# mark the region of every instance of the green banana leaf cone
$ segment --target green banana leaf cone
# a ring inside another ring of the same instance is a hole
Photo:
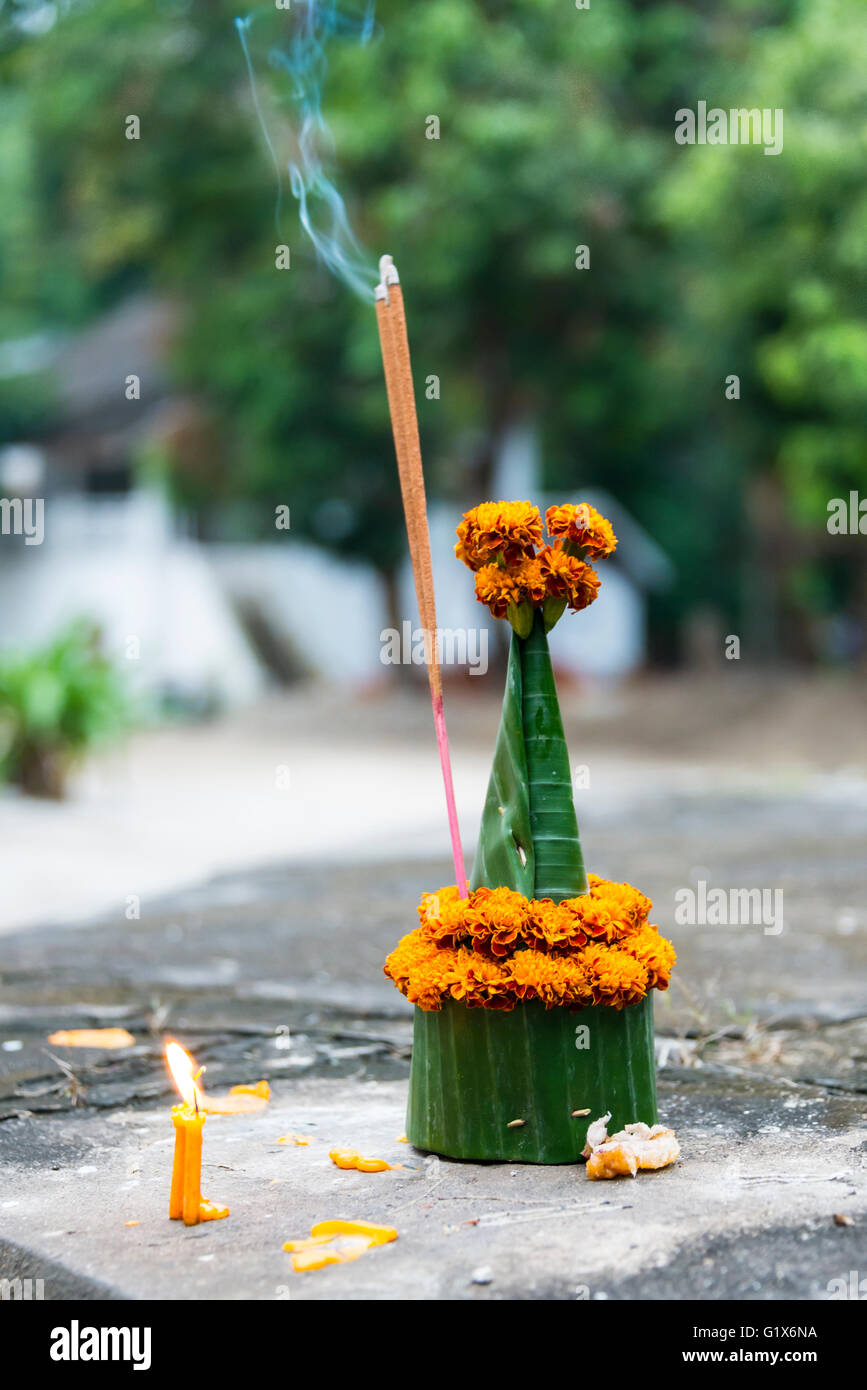
[[[611,1112],[610,1133],[640,1119],[651,1125],[657,1122],[653,1037],[653,999],[649,997],[621,1010],[602,1005],[574,1012],[562,1007],[547,1009],[538,999],[519,1003],[511,1013],[448,1001],[439,1013],[415,1009],[414,1042],[406,1126],[407,1139],[417,1148],[460,1159],[540,1163],[570,1163],[581,1157],[589,1121]]]
[[[620,1009],[602,1005],[573,1010],[527,999],[507,1011],[447,1000],[439,1011],[416,1009],[406,1133],[415,1147],[458,1159],[542,1163],[573,1163],[582,1153],[589,1121],[610,1112],[609,1133],[635,1121],[657,1122],[652,995]],[[529,898],[549,898],[556,902],[588,892],[572,792],[571,772],[542,613],[537,611],[528,637],[512,636],[503,709],[470,887],[509,887]]]

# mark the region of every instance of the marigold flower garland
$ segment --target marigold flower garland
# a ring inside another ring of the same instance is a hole
[[[611,524],[587,503],[552,506],[545,512],[549,543],[544,543],[542,518],[537,507],[527,501],[483,503],[466,513],[457,530],[456,556],[476,574],[475,595],[498,619],[508,619],[518,635],[526,637],[532,625],[534,608],[542,607],[546,630],[550,630],[568,607],[575,612],[587,607],[598,595],[600,580],[586,558],[603,558],[614,552],[617,542]]]
[[[666,989],[676,958],[674,948],[648,920],[652,902],[629,884],[619,884],[589,875],[589,893],[555,904],[549,899],[528,899],[508,888],[479,888],[462,900],[455,885],[424,895],[418,909],[421,926],[404,937],[387,959],[384,970],[406,997],[425,1011],[439,1010],[446,999],[462,1000],[467,1006],[511,1011],[520,1000],[538,998],[549,1008],[564,1006],[572,1009],[601,1004],[619,1009],[643,999],[650,988]]]

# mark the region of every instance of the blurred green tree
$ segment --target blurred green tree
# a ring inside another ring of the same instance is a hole
[[[867,124],[867,9],[851,0],[813,0],[777,8],[787,22],[750,33],[730,25],[716,48],[715,105],[783,108],[784,152],[775,157],[733,146],[684,148],[655,197],[656,207],[682,258],[677,336],[679,344],[701,344],[691,369],[707,438],[717,439],[724,486],[737,489],[744,560],[739,577],[744,628],[773,656],[816,656],[823,644],[815,622],[843,599],[850,616],[867,636],[867,551],[857,536],[828,536],[828,502],[855,489],[867,496],[867,184],[864,171]],[[726,400],[722,384],[732,372],[740,377],[740,401]],[[698,450],[691,465],[703,467]]]
[[[668,548],[684,581],[657,614],[666,647],[691,604],[713,604],[734,622],[757,609],[756,565],[774,552],[767,621],[789,613],[788,650],[802,648],[803,616],[819,608],[825,494],[865,483],[865,328],[855,309],[864,292],[867,195],[863,164],[865,17],[862,0],[737,0],[720,10],[702,3],[617,0],[582,11],[563,0],[379,0],[374,42],[332,44],[324,100],[351,219],[366,246],[395,253],[407,292],[422,432],[433,489],[470,502],[488,495],[495,449],[512,420],[531,412],[542,424],[548,483],[565,492],[594,481],[612,489]],[[143,284],[179,297],[188,312],[175,366],[216,420],[214,456],[204,471],[173,461],[178,486],[209,526],[225,500],[291,505],[293,527],[393,574],[404,545],[373,311],[317,266],[288,193],[275,228],[273,170],[258,128],[228,0],[128,0],[121,6],[68,3],[42,33],[31,4],[7,4],[0,68],[6,152],[0,162],[0,278],[10,289],[0,320],[3,335],[76,324]],[[674,142],[674,112],[703,98],[720,105],[785,106],[785,153],[773,159],[757,148],[681,147]],[[303,6],[286,15],[262,5],[249,33],[265,115],[281,165],[291,151],[292,81],[264,57]],[[291,245],[292,270],[275,268],[276,243]],[[420,386],[431,373],[440,377],[440,399],[428,400]],[[729,374],[741,376],[741,400],[724,397]],[[140,117],[140,139],[125,138],[128,115]],[[578,246],[589,247],[589,269],[577,268]]]

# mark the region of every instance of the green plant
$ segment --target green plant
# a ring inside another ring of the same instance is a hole
[[[25,655],[10,655],[0,660],[0,776],[34,796],[61,798],[65,793],[68,774],[76,759],[95,743],[120,731],[128,721],[129,705],[118,674],[100,650],[98,629],[86,620],[71,623],[50,645]]]

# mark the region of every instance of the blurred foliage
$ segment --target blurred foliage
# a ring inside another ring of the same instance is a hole
[[[64,794],[66,778],[74,760],[94,744],[122,730],[129,712],[118,674],[99,650],[98,635],[87,621],[80,621],[72,625],[46,648],[20,656],[5,656],[0,664],[0,775],[33,795],[59,797]]]
[[[682,581],[656,617],[672,633],[691,605],[712,605],[743,628],[756,607],[778,605],[794,623],[832,590],[867,614],[866,560],[846,554],[847,575],[830,586],[803,581],[803,567],[822,568],[827,498],[867,484],[867,176],[867,8],[861,0],[608,0],[582,12],[565,0],[379,0],[374,42],[332,44],[324,100],[352,222],[365,245],[394,253],[407,291],[417,385],[437,373],[442,399],[417,395],[432,490],[472,503],[488,493],[494,450],[510,420],[531,411],[541,422],[548,482],[562,493],[592,482],[612,489],[672,554]],[[207,403],[219,429],[207,474],[177,468],[179,487],[204,515],[232,497],[291,504],[293,527],[391,570],[402,549],[402,530],[373,311],[317,267],[288,190],[276,229],[274,173],[257,124],[229,0],[136,0],[48,5],[5,2],[0,74],[4,148],[0,160],[0,337],[74,326],[141,286],[176,295],[188,310],[176,371]],[[770,158],[759,147],[677,146],[673,113],[702,99],[710,105],[785,108],[784,153]],[[254,10],[250,39],[266,119],[282,165],[292,152],[290,79],[266,61],[302,3],[286,16],[269,4]],[[292,246],[292,271],[275,269],[275,243]],[[16,411],[0,391],[0,426],[10,430]],[[140,116],[141,140],[125,139],[125,117]],[[576,245],[590,246],[591,269],[575,269]],[[728,375],[740,376],[741,400],[724,398]],[[441,139],[424,138],[428,115],[440,116]]]

